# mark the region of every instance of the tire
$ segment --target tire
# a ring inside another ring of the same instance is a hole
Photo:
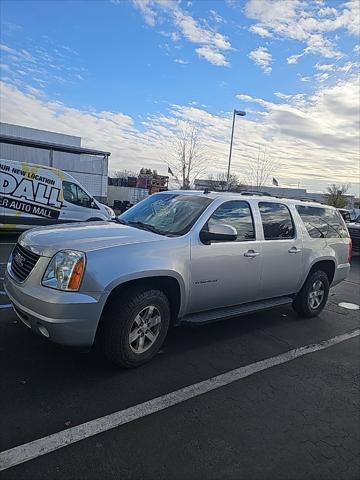
[[[311,318],[319,315],[325,306],[329,295],[329,279],[325,272],[321,270],[316,270],[309,275],[302,288],[296,297],[293,303],[293,308],[299,315],[307,318]]]
[[[137,289],[128,290],[110,304],[106,311],[100,329],[99,342],[101,350],[110,361],[123,368],[133,368],[144,364],[156,355],[164,341],[167,334],[170,323],[171,314],[169,302],[166,296],[161,290]],[[129,341],[132,334],[133,342]],[[151,337],[150,332],[155,338]]]

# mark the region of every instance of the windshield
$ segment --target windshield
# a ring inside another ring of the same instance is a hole
[[[175,236],[179,236],[187,233],[212,200],[203,196],[192,195],[170,194],[156,194],[149,197],[116,218],[119,222],[140,228],[142,228],[164,235]]]
[[[360,223],[360,215],[355,219],[355,223]]]

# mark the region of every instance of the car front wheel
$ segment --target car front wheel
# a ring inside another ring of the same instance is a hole
[[[329,293],[329,279],[325,272],[321,270],[316,270],[310,274],[305,283],[293,302],[293,308],[299,315],[310,318],[318,315],[322,311],[326,304]]]
[[[108,359],[114,363],[124,368],[131,368],[136,367],[150,360],[159,350],[166,336],[169,327],[171,314],[169,302],[165,294],[159,290],[135,289],[123,293],[119,298],[113,300],[106,312],[100,330],[100,343],[103,351]]]

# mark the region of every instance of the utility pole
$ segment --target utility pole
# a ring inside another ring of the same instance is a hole
[[[236,115],[241,116],[245,116],[247,112],[234,109],[233,112],[232,128],[231,135],[230,147],[228,164],[227,177],[227,191],[229,190],[230,172],[231,163],[232,151],[233,141],[235,122],[235,117]]]

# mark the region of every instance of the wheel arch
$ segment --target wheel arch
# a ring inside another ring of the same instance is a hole
[[[323,259],[318,261],[317,261],[312,265],[306,278],[304,282],[305,283],[309,277],[314,271],[318,270],[322,270],[327,276],[329,281],[329,285],[331,285],[335,275],[336,265],[334,259]]]
[[[114,285],[108,290],[108,294],[103,307],[103,313],[104,313],[113,300],[123,294],[128,290],[137,287],[141,288],[158,289],[164,292],[168,299],[169,299],[171,311],[171,323],[175,323],[183,308],[184,290],[184,286],[183,281],[168,273],[156,274],[136,277],[127,279],[127,280]],[[144,272],[145,275],[148,272]]]

